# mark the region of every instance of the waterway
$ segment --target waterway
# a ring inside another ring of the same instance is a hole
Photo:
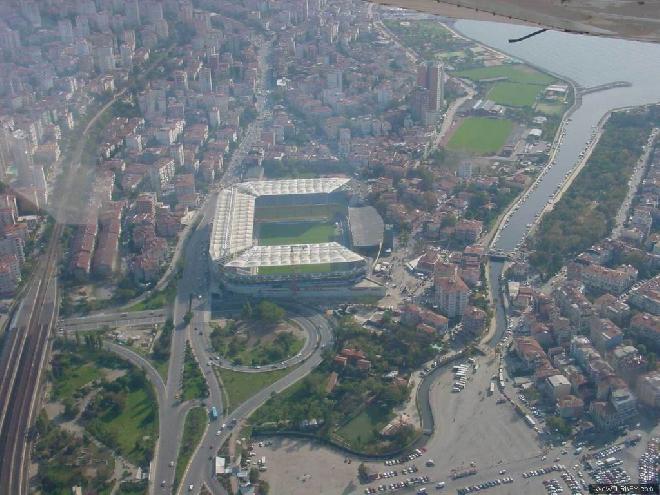
[[[556,162],[515,213],[511,215],[509,224],[503,228],[495,246],[506,251],[511,251],[525,238],[528,224],[532,223],[563,180],[566,173],[573,169],[582,151],[591,137],[593,128],[608,111],[618,108],[660,102],[660,44],[654,44],[612,39],[600,38],[549,31],[520,43],[511,44],[506,40],[528,34],[534,28],[490,22],[460,20],[453,27],[466,36],[532,65],[568,79],[585,88],[616,81],[629,81],[633,86],[612,89],[585,95],[580,106],[571,116],[571,120],[565,124],[566,135],[556,156]],[[505,310],[501,302],[500,279],[504,263],[492,261],[489,268],[491,291],[495,300],[497,331],[491,342],[492,346],[500,339],[506,328]]]
[[[613,89],[585,95],[581,106],[571,115],[571,121],[566,123],[566,136],[556,157],[556,163],[541,180],[536,190],[530,192],[528,198],[512,216],[508,226],[503,229],[495,247],[510,251],[526,236],[527,224],[532,223],[563,179],[565,174],[573,168],[593,131],[593,126],[609,111],[616,108],[660,102],[660,44],[655,44],[593,37],[555,32],[547,32],[519,43],[511,44],[506,40],[528,34],[533,28],[498,23],[460,20],[454,25],[457,30],[466,36],[557,75],[568,78],[583,87],[590,87],[616,81],[629,81],[633,86]]]

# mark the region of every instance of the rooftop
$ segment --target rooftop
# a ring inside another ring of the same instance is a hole
[[[356,208],[348,208],[349,218],[349,224],[351,232],[352,242],[354,247],[368,247],[377,246],[383,242],[384,223],[382,218],[375,208],[371,206]]]

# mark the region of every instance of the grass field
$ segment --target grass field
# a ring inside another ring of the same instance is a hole
[[[537,97],[543,88],[537,85],[511,82],[498,82],[491,88],[486,97],[491,100],[500,105],[520,107],[529,106],[533,105]]]
[[[275,275],[299,273],[326,273],[332,271],[332,263],[325,263],[323,264],[297,265],[275,266],[265,266],[259,267],[258,274],[263,275]]]
[[[302,222],[296,223],[268,223],[260,225],[258,236],[260,245],[308,244],[313,243],[323,243],[333,241],[336,235],[336,229],[334,224],[328,223]]]
[[[319,205],[299,205],[285,206],[263,207],[256,208],[255,213],[255,222],[292,220],[304,220],[327,221],[332,220],[336,214],[346,215],[346,207],[338,204],[321,204]]]
[[[554,77],[540,72],[534,69],[521,64],[514,65],[504,65],[471,69],[455,72],[454,76],[467,78],[477,81],[500,77],[506,77],[511,82],[536,85],[548,85],[555,81]]]
[[[222,381],[223,388],[228,397],[228,412],[234,409],[254,394],[288,374],[293,369],[291,368],[258,373],[250,373],[240,372],[224,369],[216,369],[216,373]]]
[[[464,120],[459,127],[453,134],[448,143],[448,148],[455,150],[461,150],[477,154],[491,154],[497,152],[505,143],[513,127],[512,121],[478,117],[471,117]]]
[[[371,444],[378,440],[375,430],[380,430],[389,421],[389,416],[380,409],[373,406],[369,406],[337,431],[338,435],[347,441],[354,448],[359,448],[362,446]]]
[[[559,115],[563,114],[566,108],[564,104],[559,104],[537,103],[535,106],[535,110],[536,110],[547,115]]]
[[[182,476],[198,443],[199,443],[202,437],[208,421],[208,413],[204,407],[195,407],[187,413],[185,420],[180,449],[177,458],[175,473],[174,487],[178,487]]]
[[[80,390],[84,386],[93,381],[101,377],[101,373],[97,367],[90,364],[83,364],[85,365],[68,368],[65,373],[55,381],[53,392],[54,397],[60,400],[71,399],[76,391]]]
[[[107,418],[102,416],[95,421],[93,429],[98,428],[102,430],[100,438],[112,438],[116,444],[120,453],[132,462],[140,462],[142,453],[135,447],[139,440],[146,436],[150,436],[152,445],[157,435],[157,407],[153,397],[148,394],[143,388],[126,393],[125,406],[117,416],[111,418],[110,411]]]

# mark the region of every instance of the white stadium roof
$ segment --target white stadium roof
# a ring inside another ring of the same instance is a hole
[[[269,246],[254,246],[254,233],[253,229],[256,199],[260,196],[282,195],[329,194],[348,183],[349,178],[330,177],[326,178],[244,182],[236,185],[230,189],[222,190],[218,195],[210,241],[209,251],[212,259],[224,263],[229,267],[244,268],[263,266],[279,266],[351,262],[363,260],[362,257],[336,242],[316,244],[304,244]]]
[[[267,195],[309,194],[330,193],[344,185],[351,180],[347,178],[332,177],[328,178],[298,179],[282,180],[260,181],[245,182],[237,184],[236,188],[242,192],[254,195],[255,197]]]
[[[338,243],[334,242],[329,243],[264,246],[254,246],[230,262],[226,264],[227,267],[246,268],[265,266],[278,266],[307,265],[331,263],[341,263],[362,261],[362,257]]]
[[[253,245],[253,227],[255,204],[255,198],[248,194],[243,194],[233,188],[228,190],[224,190],[219,193],[216,208],[210,242],[210,252],[212,259],[225,259],[247,249]]]

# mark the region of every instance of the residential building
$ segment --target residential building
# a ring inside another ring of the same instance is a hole
[[[655,370],[639,377],[637,381],[637,393],[638,399],[643,405],[657,409],[660,409],[660,371]]]
[[[460,317],[464,314],[468,301],[470,291],[464,281],[457,275],[453,275],[448,277],[440,276],[435,276],[435,301],[440,311],[449,318],[455,318]]]
[[[614,269],[608,268],[595,264],[590,264],[581,268],[581,281],[589,288],[619,295],[633,285],[637,279],[638,272],[634,267],[627,265]]]

